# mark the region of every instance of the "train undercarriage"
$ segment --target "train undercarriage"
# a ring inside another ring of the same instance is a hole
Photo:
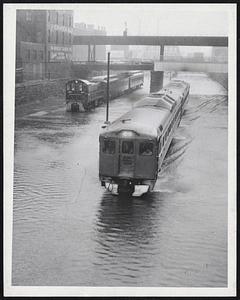
[[[119,179],[119,178],[115,180],[109,179],[104,179],[102,178],[101,182],[102,186],[105,186],[107,190],[111,192],[114,195],[127,195],[139,197],[153,190],[156,180],[147,180],[127,179]]]
[[[69,112],[83,112],[88,111],[97,107],[103,103],[104,102],[103,99],[99,99],[94,101],[93,101],[89,103],[85,103],[78,101],[73,101],[75,102],[69,101],[66,105],[66,111]]]

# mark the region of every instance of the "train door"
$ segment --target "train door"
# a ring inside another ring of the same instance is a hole
[[[136,158],[136,165],[135,176],[138,178],[151,179],[155,179],[157,173],[158,165],[157,166],[158,162],[157,155],[158,157],[156,142],[147,140],[139,140],[137,149]]]
[[[134,177],[135,169],[135,141],[132,139],[121,139],[119,145],[119,176],[127,177]]]
[[[118,174],[118,153],[119,143],[117,139],[111,138],[100,138],[100,142],[99,157],[99,172],[101,175],[110,176],[117,176]]]

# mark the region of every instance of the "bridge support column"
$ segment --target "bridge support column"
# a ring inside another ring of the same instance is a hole
[[[94,45],[90,45],[89,43],[88,48],[88,61],[90,62],[95,61],[96,53],[96,46]]]
[[[163,86],[163,84],[164,72],[162,71],[151,71],[151,74],[150,89],[151,94],[152,92],[156,92],[160,90]]]
[[[151,92],[156,92],[160,90],[163,87],[164,73],[163,71],[151,71],[150,91]],[[164,45],[161,45],[160,48],[160,61],[163,61],[164,51]]]

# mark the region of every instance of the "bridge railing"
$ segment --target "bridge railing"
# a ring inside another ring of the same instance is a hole
[[[188,57],[172,55],[164,55],[162,56],[156,57],[153,59],[140,58],[118,59],[111,59],[110,63],[113,64],[125,64],[129,65],[142,64],[152,64],[156,61],[175,62],[180,62],[199,63],[222,63],[226,64],[228,61],[228,57],[226,56],[211,56],[205,57],[207,56],[201,57],[203,56],[196,57],[198,56]],[[107,62],[106,60],[88,61],[79,61],[73,60],[72,63],[75,64],[82,64],[84,65],[89,64],[106,64]]]
[[[161,57],[157,60],[165,61],[169,61],[184,62],[188,62],[195,63],[193,62],[200,63],[198,62],[215,63],[227,63],[228,61],[228,57],[226,56],[192,56],[190,57],[170,55],[162,55],[164,56],[159,56]]]

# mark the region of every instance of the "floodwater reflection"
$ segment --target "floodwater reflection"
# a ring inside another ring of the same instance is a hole
[[[139,198],[128,196],[113,196],[106,192],[103,197],[97,214],[96,231],[96,257],[95,262],[101,275],[101,279],[112,276],[111,285],[117,284],[115,280],[121,281],[121,285],[132,285],[137,284],[144,273],[146,269],[151,269],[153,266],[153,262],[148,256],[152,256],[157,249],[154,249],[153,242],[155,238],[157,231],[161,230],[156,222],[156,218],[161,217],[161,207],[164,202],[164,198],[161,199],[157,193],[153,193]],[[100,261],[105,262],[99,266]]]

